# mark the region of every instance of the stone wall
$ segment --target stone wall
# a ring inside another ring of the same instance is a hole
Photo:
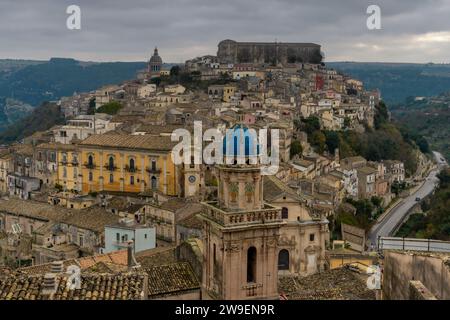
[[[385,251],[384,267],[383,274],[383,286],[382,290],[384,299],[401,300],[410,298],[410,280],[420,281],[437,299],[450,299],[450,256],[445,254],[414,252],[390,251]]]
[[[238,42],[231,40],[224,40],[219,43],[217,56],[221,63],[242,63],[271,64],[275,65],[279,63],[285,64],[288,63],[320,63],[322,60],[320,49],[320,45],[309,43],[281,43],[275,42],[271,43],[251,42]]]

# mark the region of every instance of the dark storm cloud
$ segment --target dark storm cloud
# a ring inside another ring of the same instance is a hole
[[[158,46],[165,61],[180,62],[197,55],[206,54],[215,54],[218,41],[226,38],[249,41],[286,41],[315,42],[321,44],[328,60],[448,62],[448,53],[450,45],[450,0],[413,1],[409,0],[389,1],[346,0],[342,1],[298,0],[155,0],[128,0],[124,1],[108,0],[91,1],[83,0],[0,0],[0,58],[29,58],[46,59],[53,56],[73,57],[84,60],[143,60],[148,58],[154,46]],[[366,27],[366,8],[371,4],[380,5],[382,13],[382,30],[369,31]],[[82,13],[82,29],[78,31],[66,29],[66,7],[71,4],[80,5]]]

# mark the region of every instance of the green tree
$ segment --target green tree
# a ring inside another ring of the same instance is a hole
[[[324,152],[326,144],[326,138],[324,134],[319,130],[315,131],[314,131],[311,137],[311,143],[317,150],[317,152],[322,153]]]
[[[117,113],[122,107],[122,106],[119,102],[115,101],[111,101],[111,102],[105,104],[98,108],[96,112],[99,113],[104,113],[112,115],[118,114]]]
[[[320,123],[319,118],[318,118],[315,116],[311,116],[303,120],[304,124],[304,131],[309,135],[313,134],[314,132],[315,131],[320,130]]]
[[[290,157],[292,158],[296,155],[301,155],[303,150],[301,143],[299,140],[295,140],[291,143],[290,150]]]
[[[339,134],[335,131],[325,131],[326,143],[328,151],[332,154],[334,154],[336,149],[338,149],[340,145],[340,139]]]
[[[180,67],[177,65],[173,66],[170,70],[170,76],[173,77],[178,77],[180,73]]]

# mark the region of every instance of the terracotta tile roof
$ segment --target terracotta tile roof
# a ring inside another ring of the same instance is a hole
[[[154,125],[144,124],[142,125],[135,130],[138,132],[144,132],[147,134],[152,135],[171,134],[174,130],[182,128],[192,131],[194,129],[191,127],[187,127],[183,125]]]
[[[65,269],[71,265],[75,265],[79,266],[82,270],[87,269],[95,265],[100,262],[111,263],[120,266],[127,266],[127,250],[120,250],[109,253],[98,255],[91,256],[75,259],[64,260],[63,262]],[[33,266],[24,267],[17,270],[21,273],[31,275],[42,274],[51,271],[51,263],[42,264]]]
[[[289,276],[279,277],[279,291],[284,293],[291,300],[375,300],[375,290],[369,290],[365,282],[355,273],[345,268],[340,268],[331,270],[304,277]]]
[[[269,201],[273,200],[282,195],[287,195],[295,198],[299,198],[296,192],[279,179],[274,176],[267,176],[269,175],[263,177],[263,194],[264,200]]]
[[[142,268],[148,268],[159,265],[163,265],[169,263],[174,263],[177,261],[176,256],[176,248],[173,246],[169,247],[160,247],[148,250],[142,251],[136,254],[136,261],[140,264]]]
[[[145,298],[145,284],[146,278],[145,274],[139,273],[122,273],[117,274],[81,274],[81,289],[70,290],[67,284],[67,275],[58,275],[56,279],[57,284],[56,291],[53,295],[46,294],[44,290],[44,275],[33,276],[25,275],[21,275],[11,276],[0,281],[0,300],[104,300],[139,300]]]
[[[192,229],[202,229],[203,224],[201,218],[200,220],[197,216],[197,214],[193,214],[179,221],[177,224],[184,227]]]
[[[188,262],[178,262],[171,264],[156,266],[146,269],[148,276],[148,291],[149,297],[161,295],[172,295],[180,292],[198,289],[200,288],[200,284]]]
[[[50,142],[48,143],[43,143],[36,146],[37,149],[41,149],[58,150],[66,150],[68,151],[77,149],[77,145],[71,144],[65,144],[54,142]]]
[[[170,211],[174,212],[186,206],[187,204],[185,200],[181,198],[172,198],[167,201],[163,203],[160,205],[161,209]]]
[[[53,221],[62,223],[97,232],[103,232],[105,225],[118,222],[119,218],[107,212],[103,209],[97,206],[93,206],[82,210],[70,209],[59,206],[55,206],[45,203],[29,200],[11,199],[6,200],[0,199],[0,211],[22,216],[49,221]]]
[[[81,146],[86,146],[109,147],[114,148],[137,149],[145,150],[166,151],[171,151],[173,147],[178,143],[176,142],[172,142],[170,137],[166,136],[159,137],[155,138],[154,136],[148,135],[136,135],[114,134],[104,134],[100,135],[92,135],[87,138],[80,143]]]

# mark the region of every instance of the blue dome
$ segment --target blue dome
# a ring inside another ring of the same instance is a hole
[[[259,155],[260,148],[258,142],[258,138],[257,134],[255,130],[250,130],[246,127],[241,125],[236,125],[235,127],[226,131],[226,135],[223,139],[223,155],[228,157],[255,156]],[[242,154],[241,146],[244,146],[244,153]]]

